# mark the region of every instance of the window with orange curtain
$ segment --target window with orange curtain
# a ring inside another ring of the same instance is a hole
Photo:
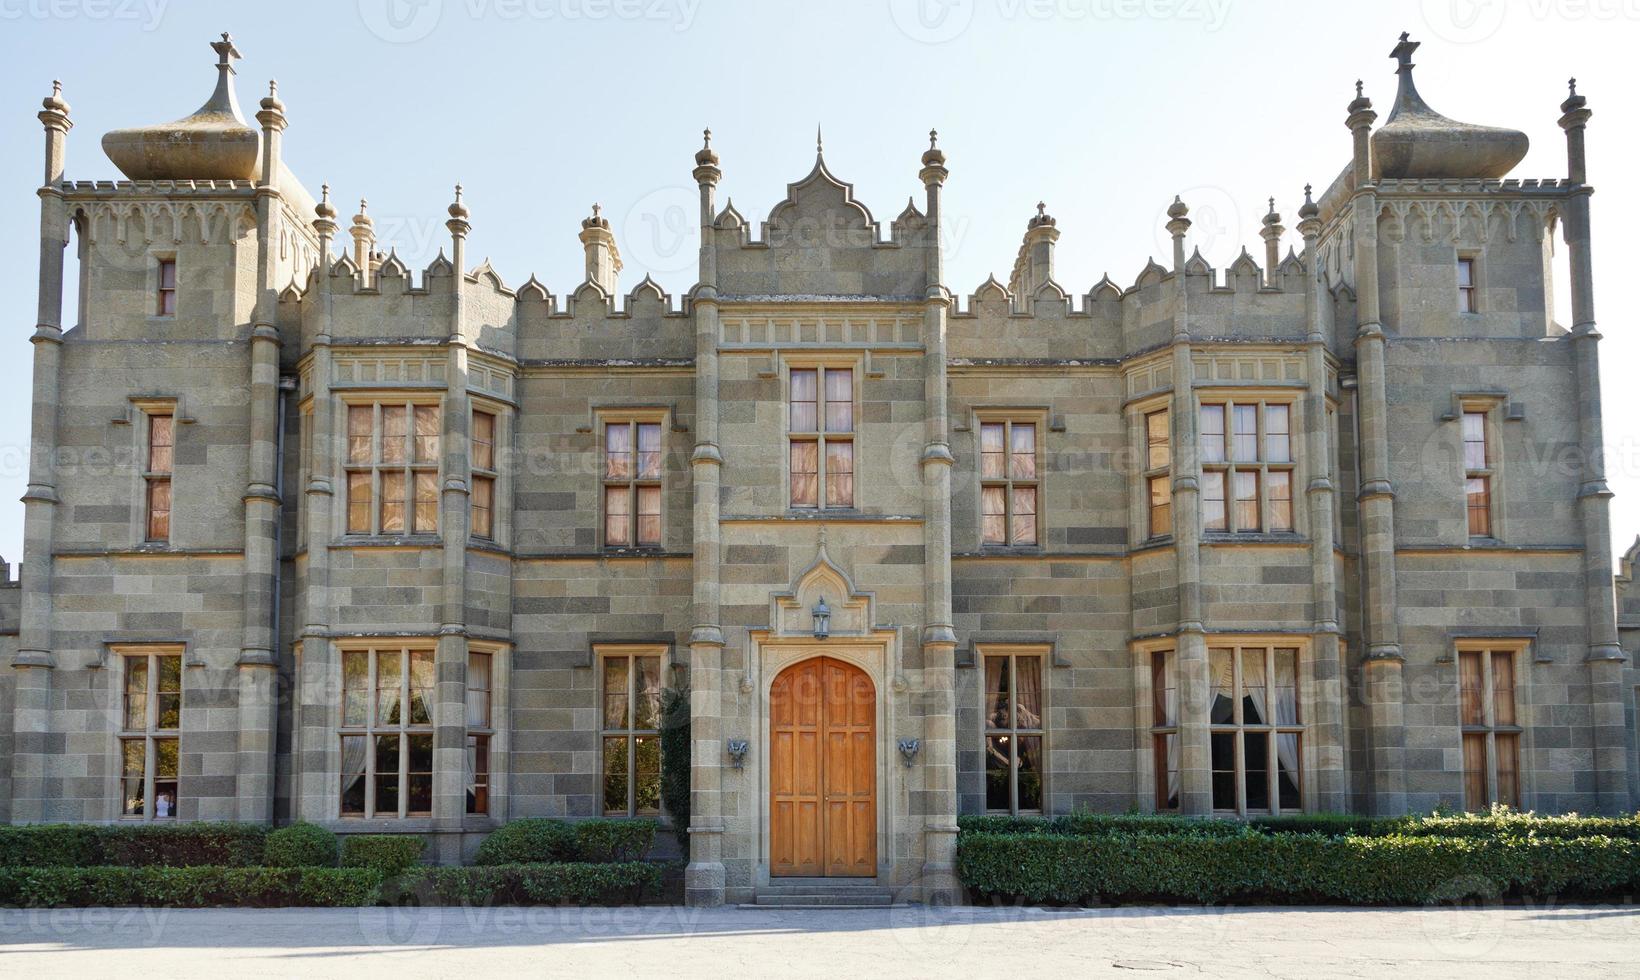
[[[1523,731],[1517,704],[1516,650],[1475,647],[1458,651],[1459,713],[1462,752],[1464,808],[1481,812],[1497,802],[1518,809],[1521,804],[1520,767],[1520,744]]]
[[[604,425],[604,470],[603,475],[604,543],[606,547],[658,548],[662,543],[662,491],[663,469],[662,424],[660,420],[623,419],[606,421]]]
[[[796,509],[847,509],[855,507],[854,373],[851,367],[802,367],[790,369],[788,381],[788,425],[789,507]]]
[[[1204,531],[1229,533],[1292,532],[1295,528],[1293,493],[1295,462],[1291,404],[1287,402],[1249,399],[1201,403],[1198,418],[1198,445],[1202,475],[1202,526]]]
[[[441,412],[439,405],[396,401],[347,405],[347,451],[345,459],[347,493],[346,531],[350,534],[410,535],[438,533]]]
[[[980,422],[981,540],[985,546],[1033,546],[1039,544],[1040,480],[1038,425],[1033,421],[1001,419]]]

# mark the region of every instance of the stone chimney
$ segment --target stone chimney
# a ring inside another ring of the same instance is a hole
[[[1030,220],[1010,278],[1009,289],[1017,297],[1029,298],[1040,287],[1054,278],[1053,257],[1054,244],[1059,236],[1054,218],[1046,214],[1045,203],[1039,202],[1036,214]]]
[[[612,297],[618,295],[618,278],[622,265],[608,219],[601,216],[601,207],[594,203],[591,217],[583,220],[579,238],[585,247],[586,265],[586,280],[597,285]]]

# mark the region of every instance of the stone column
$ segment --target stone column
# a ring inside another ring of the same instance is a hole
[[[293,714],[292,813],[310,821],[334,818],[328,806],[332,783],[329,760],[331,756],[330,713],[339,694],[328,686],[335,657],[330,637],[329,574],[329,547],[334,535],[333,518],[336,414],[331,390],[332,370],[331,333],[333,316],[332,243],[337,227],[326,184],[313,223],[319,241],[317,269],[313,272],[317,311],[308,371],[310,396],[308,482],[303,489],[306,512],[303,523],[306,560],[305,588],[300,607],[302,652],[295,681],[295,710]]]
[[[1343,812],[1347,807],[1347,769],[1344,728],[1345,697],[1337,605],[1334,538],[1336,494],[1330,471],[1333,450],[1327,416],[1327,380],[1326,337],[1322,316],[1324,282],[1317,242],[1322,227],[1307,184],[1298,229],[1303,238],[1306,279],[1306,373],[1308,384],[1304,398],[1305,455],[1309,475],[1307,493],[1312,579],[1312,690],[1307,700],[1312,713],[1316,763],[1314,808],[1326,812]]]
[[[59,367],[62,330],[62,295],[69,217],[62,189],[67,133],[72,128],[68,105],[61,97],[61,85],[55,81],[38,117],[45,130],[44,180],[37,193],[41,201],[37,325],[31,340],[34,347],[30,469],[28,486],[24,496],[24,555],[20,575],[22,593],[18,652],[11,662],[15,670],[13,721],[14,734],[11,820],[20,824],[48,820],[47,798],[54,794],[50,772],[52,717],[53,628],[52,583],[55,508],[58,501],[54,463],[59,405]]]
[[[443,590],[441,619],[435,656],[437,709],[435,715],[433,828],[452,833],[460,832],[465,812],[466,719],[465,712],[468,633],[466,622],[466,564],[469,535],[469,448],[468,351],[464,316],[465,254],[469,212],[462,200],[462,188],[458,183],[446,226],[452,237],[453,270],[444,408],[441,414],[442,477],[439,525],[442,540]],[[460,860],[458,837],[438,841],[442,860]]]
[[[1578,501],[1583,537],[1589,678],[1597,805],[1602,812],[1617,813],[1629,810],[1624,678],[1625,657],[1617,635],[1608,503],[1612,495],[1605,481],[1602,413],[1598,355],[1599,333],[1594,312],[1590,226],[1590,188],[1587,184],[1584,132],[1591,114],[1573,79],[1558,122],[1566,133],[1571,187],[1565,203],[1564,232],[1569,254],[1574,347],[1582,470]]]
[[[691,813],[689,831],[690,860],[685,873],[685,897],[689,906],[721,906],[725,899],[726,871],[723,863],[724,811],[722,799],[723,733],[722,708],[726,679],[722,666],[724,638],[720,622],[719,595],[721,453],[719,448],[718,361],[719,324],[716,284],[715,243],[712,236],[715,187],[722,176],[708,130],[693,174],[699,186],[701,240],[698,285],[693,304],[696,338],[695,415],[696,443],[690,460],[694,487],[692,563],[694,624],[689,637],[691,738]]]
[[[275,742],[277,731],[277,639],[272,628],[280,567],[279,524],[282,519],[281,488],[277,486],[279,430],[279,364],[281,343],[276,323],[278,243],[282,224],[282,198],[278,187],[281,134],[287,122],[272,83],[268,96],[261,101],[257,118],[262,127],[262,170],[256,191],[258,235],[256,300],[250,336],[249,391],[249,480],[244,495],[243,645],[238,662],[238,754],[236,778],[237,820],[270,824],[273,816]]]
[[[1177,197],[1167,210],[1173,253],[1174,315],[1172,342],[1173,395],[1170,405],[1173,477],[1173,525],[1178,603],[1175,661],[1179,688],[1180,812],[1191,816],[1212,813],[1211,756],[1208,721],[1211,686],[1200,587],[1200,548],[1201,532],[1196,417],[1184,238],[1191,225],[1188,206]]]
[[[952,610],[951,555],[951,473],[953,462],[948,433],[946,327],[950,295],[944,284],[940,236],[940,194],[948,173],[943,152],[937,148],[937,133],[930,132],[930,147],[923,155],[920,177],[927,191],[927,280],[924,303],[925,446],[920,461],[924,495],[924,625],[922,635],[922,662],[924,861],[921,873],[922,898],[927,903],[953,904],[962,892],[955,876],[957,788],[955,637]],[[1053,229],[1038,234],[1042,261],[1051,265]]]
[[[1350,104],[1347,125],[1353,133],[1355,189],[1352,203],[1357,295],[1357,371],[1359,382],[1362,487],[1360,493],[1362,563],[1364,572],[1366,653],[1362,681],[1369,725],[1371,808],[1373,815],[1397,815],[1406,811],[1402,676],[1404,659],[1398,640],[1394,528],[1394,493],[1389,473],[1387,384],[1385,373],[1386,339],[1380,319],[1377,256],[1377,220],[1379,208],[1371,173],[1371,126],[1376,116],[1357,84],[1357,98]]]

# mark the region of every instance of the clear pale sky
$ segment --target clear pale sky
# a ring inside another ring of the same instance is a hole
[[[1640,0],[1387,0],[1349,4],[1311,0],[420,0],[341,0],[256,4],[198,0],[0,0],[0,214],[0,305],[7,331],[0,380],[0,555],[20,558],[36,279],[41,129],[33,114],[57,77],[74,111],[67,166],[71,179],[117,178],[98,141],[108,129],[178,119],[206,100],[214,79],[209,41],[230,30],[242,52],[238,93],[249,113],[274,76],[287,107],[286,162],[312,191],[329,181],[344,222],[366,195],[380,235],[418,270],[448,242],[443,224],[453,182],[463,182],[474,225],[469,250],[514,286],[533,273],[561,296],[583,278],[579,222],[598,201],[613,222],[625,263],[623,293],[649,272],[674,296],[692,285],[695,255],[693,155],[709,125],[725,171],[720,191],[756,222],[812,164],[816,125],[823,125],[827,163],[886,224],[914,193],[927,131],[937,126],[951,173],[945,196],[949,285],[967,295],[992,272],[1005,281],[1023,230],[1039,199],[1058,220],[1057,277],[1070,293],[1083,294],[1105,273],[1127,286],[1152,256],[1165,260],[1164,207],[1179,193],[1193,208],[1192,242],[1221,270],[1246,246],[1261,257],[1258,223],[1272,194],[1290,229],[1306,181],[1324,188],[1349,157],[1345,107],[1360,76],[1384,116],[1394,97],[1392,49],[1401,30],[1424,42],[1416,58],[1420,91],[1437,110],[1460,120],[1524,129],[1533,147],[1515,176],[1555,178],[1567,172],[1557,108],[1574,73],[1595,114],[1589,129],[1596,279],[1615,538],[1619,552],[1640,532],[1640,357],[1632,295],[1640,249],[1623,217],[1640,212],[1640,96],[1633,53],[1640,48]]]

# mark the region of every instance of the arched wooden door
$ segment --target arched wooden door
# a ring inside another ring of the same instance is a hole
[[[833,658],[821,657],[802,661],[782,671],[773,682],[770,698],[770,874],[776,876],[872,876],[876,875],[875,762],[875,692],[870,678],[860,668]]]

